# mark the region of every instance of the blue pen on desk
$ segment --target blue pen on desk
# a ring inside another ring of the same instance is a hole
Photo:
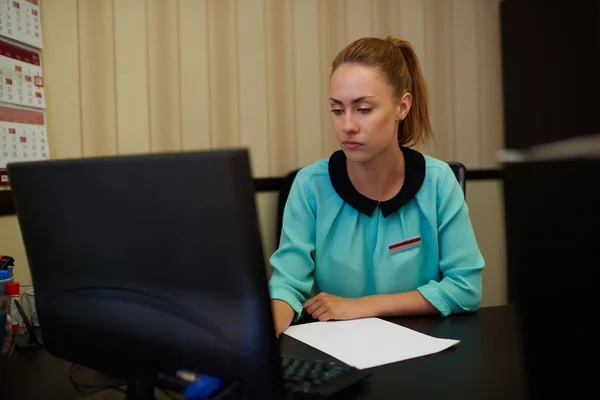
[[[196,380],[184,390],[183,394],[186,399],[193,400],[203,400],[207,399],[215,393],[221,388],[222,382],[220,379],[211,376],[205,375],[201,375],[196,378]]]

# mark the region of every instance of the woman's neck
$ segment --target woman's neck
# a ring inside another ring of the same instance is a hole
[[[351,182],[358,192],[371,199],[379,201],[386,201],[394,197],[400,190],[404,182],[405,174],[405,160],[401,149],[397,146],[383,152],[367,163],[350,162],[346,162],[348,174]]]

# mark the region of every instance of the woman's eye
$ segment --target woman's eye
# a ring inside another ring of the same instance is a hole
[[[343,112],[343,110],[339,109],[332,109],[331,112],[336,115],[341,115]]]
[[[369,108],[362,108],[358,109],[358,112],[364,114],[370,113],[369,112],[373,109]]]

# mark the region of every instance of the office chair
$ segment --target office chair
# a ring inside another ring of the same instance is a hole
[[[276,227],[276,244],[278,247],[281,234],[283,214],[286,202],[292,185],[297,173],[301,169],[295,169],[287,174],[282,180],[279,191],[279,195],[277,212]],[[466,199],[466,167],[462,163],[456,162],[448,162],[457,179]]]
[[[466,200],[466,166],[459,162],[447,162],[454,173],[456,177],[463,192],[465,198]]]

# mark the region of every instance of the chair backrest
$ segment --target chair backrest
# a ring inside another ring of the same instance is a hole
[[[280,236],[281,236],[283,213],[291,187],[299,169],[296,169],[287,174],[282,180],[280,185],[278,203],[276,225],[276,232],[275,243],[277,247],[279,246]]]
[[[299,169],[297,169],[290,172],[283,178],[280,186],[278,204],[276,224],[276,244],[278,247],[281,234],[283,214],[285,206],[291,187]],[[466,168],[462,163],[456,162],[448,162],[457,179],[466,199]]]
[[[466,168],[462,163],[456,162],[448,162],[448,163],[455,175],[464,194],[465,200],[466,198]]]

